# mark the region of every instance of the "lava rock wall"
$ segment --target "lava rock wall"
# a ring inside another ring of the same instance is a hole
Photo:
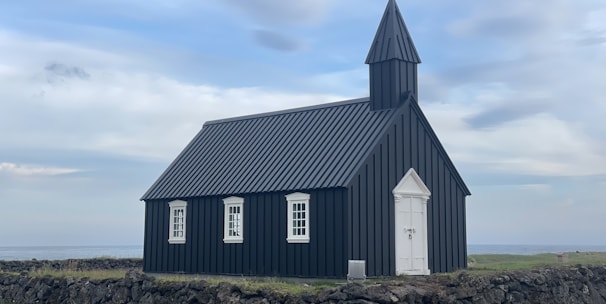
[[[454,274],[428,276],[424,277],[399,277],[395,279],[362,284],[348,284],[316,293],[308,293],[292,295],[279,291],[266,289],[253,291],[245,290],[231,283],[223,283],[212,285],[202,280],[180,281],[160,280],[143,274],[136,270],[130,270],[123,279],[91,280],[84,278],[31,277],[26,273],[0,273],[0,304],[11,303],[568,303],[606,303],[606,266],[572,266],[568,267],[504,272],[496,274],[481,274],[465,271]]]

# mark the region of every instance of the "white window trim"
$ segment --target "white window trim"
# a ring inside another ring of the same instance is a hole
[[[310,207],[309,205],[310,195],[305,193],[296,192],[288,195],[286,195],[287,203],[287,243],[310,243]],[[305,206],[305,224],[303,228],[305,229],[305,235],[293,235],[293,205],[303,203]]]
[[[224,237],[223,239],[224,243],[243,243],[244,227],[244,220],[243,222],[244,214],[244,210],[243,206],[244,202],[244,198],[231,196],[227,198],[223,199],[224,205]],[[240,206],[240,236],[228,236],[229,228],[229,211],[230,207],[235,207]]]
[[[171,244],[186,244],[186,238],[187,216],[187,202],[180,200],[177,200],[169,202],[169,237],[168,242]],[[183,209],[183,237],[174,237],[174,217],[173,215],[174,211],[179,209]]]

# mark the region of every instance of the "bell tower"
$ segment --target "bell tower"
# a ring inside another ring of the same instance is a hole
[[[371,110],[378,110],[398,107],[403,100],[410,93],[418,100],[417,66],[421,61],[395,0],[389,0],[378,29],[370,49],[365,63],[369,65],[370,79],[370,94]]]

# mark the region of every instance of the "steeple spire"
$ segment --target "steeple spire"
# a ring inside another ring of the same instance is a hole
[[[389,1],[369,52],[365,63],[370,64],[395,59],[401,60],[413,63],[421,63],[421,61],[395,0],[389,0]]]
[[[421,61],[395,0],[389,0],[378,29],[370,49],[365,63],[370,65],[370,89],[371,109],[376,110],[398,107],[405,95],[409,92],[417,98],[417,66]]]

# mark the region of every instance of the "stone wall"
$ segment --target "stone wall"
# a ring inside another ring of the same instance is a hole
[[[142,259],[109,259],[100,258],[98,259],[78,259],[56,260],[38,260],[16,261],[4,261],[0,260],[0,272],[11,272],[16,273],[32,271],[41,269],[60,270],[69,270],[78,271],[89,270],[124,269],[142,269]]]
[[[496,274],[480,274],[465,272],[448,275],[434,275],[426,277],[404,277],[393,280],[362,284],[347,284],[315,294],[288,295],[269,290],[246,291],[230,283],[211,285],[204,281],[174,282],[155,279],[142,274],[135,270],[129,271],[123,279],[91,280],[84,278],[74,278],[30,277],[24,273],[20,274],[0,274],[0,303],[215,303],[606,303],[606,266],[575,266],[552,269],[543,269],[507,272]]]

